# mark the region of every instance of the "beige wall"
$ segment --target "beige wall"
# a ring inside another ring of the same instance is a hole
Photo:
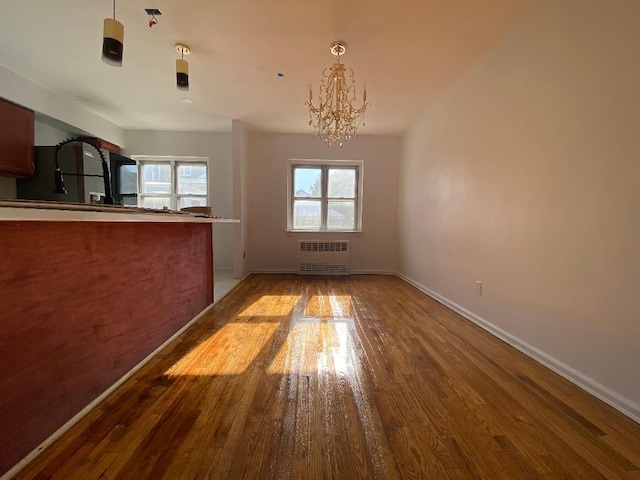
[[[233,214],[233,184],[232,141],[232,133],[151,131],[127,130],[125,137],[126,147],[123,151],[124,156],[142,155],[198,156],[209,158],[209,202],[212,206],[215,215],[231,218]],[[214,224],[214,264],[216,269],[232,269],[233,263],[233,224]]]
[[[348,238],[351,242],[351,267],[353,271],[368,272],[379,271],[388,272],[396,270],[397,220],[397,178],[400,153],[400,137],[361,136],[356,140],[346,143],[343,148],[336,147],[328,148],[320,139],[314,139],[312,135],[260,134],[249,134],[247,193],[249,205],[248,212],[248,239],[247,260],[250,271],[295,271],[297,267],[295,246],[298,239],[328,239]],[[287,171],[289,159],[364,160],[364,171],[363,232],[354,234],[322,233],[290,233],[286,232],[287,218]]]
[[[640,420],[640,153],[640,2],[593,0],[544,0],[444,96],[403,138],[403,158],[400,179],[400,270],[404,274],[485,325]],[[476,279],[485,283],[482,297],[473,292]]]

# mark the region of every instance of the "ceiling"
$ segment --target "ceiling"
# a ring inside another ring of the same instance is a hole
[[[101,61],[103,18],[112,16],[113,0],[10,0],[2,2],[0,21],[0,65],[126,129],[194,131],[229,131],[232,119],[244,120],[251,131],[310,133],[306,101],[310,83],[316,93],[323,69],[334,62],[329,50],[332,41],[343,40],[348,46],[342,62],[354,69],[359,98],[362,84],[366,84],[370,106],[362,134],[401,134],[474,63],[500,39],[538,0],[129,0],[116,2],[116,17],[125,27],[123,68],[114,68]],[[186,43],[193,51],[187,58],[190,65],[190,92],[181,92],[175,88],[175,43]],[[158,24],[150,29],[145,8],[159,8]],[[193,100],[192,106],[179,102],[184,96]]]

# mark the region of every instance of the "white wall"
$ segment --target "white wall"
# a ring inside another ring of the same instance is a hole
[[[54,146],[63,141],[69,138],[73,138],[76,135],[69,132],[36,120],[34,123],[34,140],[35,146]]]
[[[191,132],[148,131],[130,130],[125,133],[126,148],[122,150],[124,156],[141,155],[198,156],[209,158],[209,204],[213,206],[213,211],[215,215],[233,218],[233,174],[232,151],[232,133]],[[233,226],[229,224],[214,224],[214,265],[216,269],[231,269],[233,265]]]
[[[543,0],[498,44],[453,86],[447,94],[403,137],[403,155],[400,179],[400,271],[416,282],[465,309],[479,322],[486,321],[526,349],[640,421],[640,174],[640,2],[597,0]],[[482,296],[473,294],[476,279],[485,282]]]
[[[248,230],[247,226],[248,210],[247,180],[248,136],[244,122],[237,120],[232,120],[232,126],[233,186],[233,218],[241,220],[241,223],[233,226],[233,277],[239,279],[243,278],[248,272],[248,267],[245,255],[247,246]]]
[[[367,272],[382,271],[387,272],[396,270],[398,166],[400,155],[400,137],[364,136],[346,143],[343,148],[335,147],[327,148],[323,142],[311,135],[275,134],[256,133],[249,135],[249,145],[247,190],[249,206],[247,227],[248,231],[247,260],[251,271],[295,271],[297,267],[295,248],[298,239],[327,239],[348,238],[351,242],[352,250],[350,259],[353,271]],[[343,159],[364,161],[363,232],[350,234],[328,233],[287,233],[287,172],[289,159]]]

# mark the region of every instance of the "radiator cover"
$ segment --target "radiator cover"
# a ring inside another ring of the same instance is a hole
[[[298,243],[298,274],[303,275],[349,275],[349,264],[350,242],[342,240],[324,241],[304,241],[300,240]]]

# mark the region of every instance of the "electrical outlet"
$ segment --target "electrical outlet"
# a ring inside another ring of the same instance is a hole
[[[475,286],[475,293],[478,295],[482,295],[482,282],[480,281],[476,281]]]

